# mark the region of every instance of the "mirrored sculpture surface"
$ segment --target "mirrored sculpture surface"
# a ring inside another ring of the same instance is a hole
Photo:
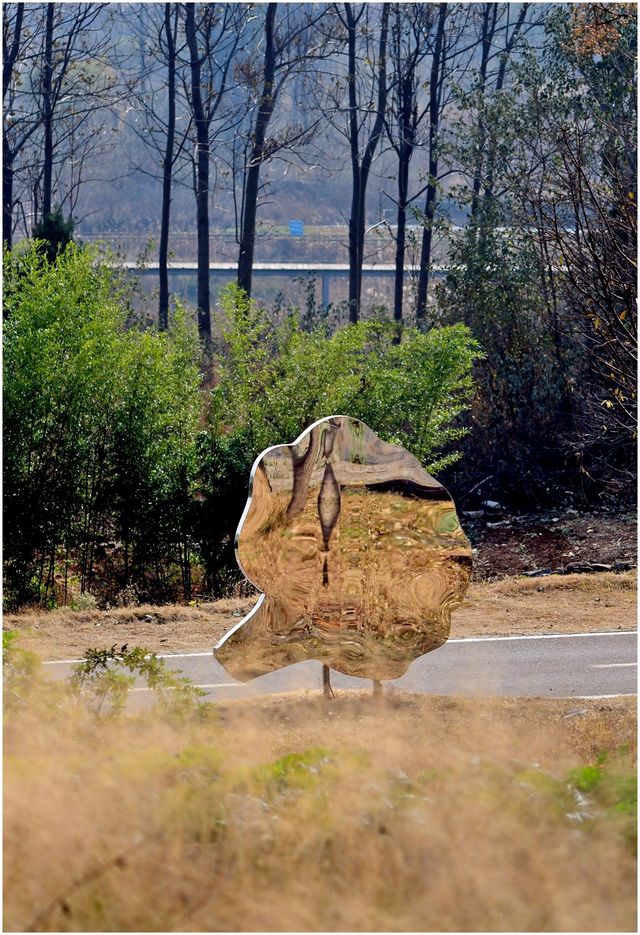
[[[462,602],[471,574],[471,548],[459,524],[453,502],[445,489],[423,469],[417,459],[404,449],[384,442],[362,422],[342,415],[322,419],[305,430],[293,444],[269,448],[259,456],[252,469],[250,496],[236,534],[236,558],[247,578],[263,592],[252,612],[214,647],[216,656],[230,674],[243,681],[303,660],[315,659],[344,674],[379,680],[400,677],[414,659],[442,645],[449,636],[451,611]]]

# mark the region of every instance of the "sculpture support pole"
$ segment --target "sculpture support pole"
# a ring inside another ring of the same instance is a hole
[[[322,668],[322,672],[323,692],[325,698],[330,700],[334,698],[334,693],[330,681],[330,667],[324,664],[323,664]]]

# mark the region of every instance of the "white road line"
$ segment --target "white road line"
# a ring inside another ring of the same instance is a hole
[[[454,638],[447,640],[448,643],[504,641],[552,639],[558,639],[577,638],[621,635],[637,635],[637,631],[621,631],[617,630],[608,632],[575,633],[561,634],[544,634],[524,635]]]
[[[179,653],[158,655],[158,658],[164,659],[177,658],[209,657],[213,658],[213,653],[212,650],[205,652]],[[77,659],[72,659],[43,661],[42,665],[51,665],[74,664],[80,663],[86,660],[79,658]]]
[[[585,695],[579,696],[575,695],[567,696],[561,696],[564,698],[574,698],[584,700],[593,700],[617,698],[628,698],[637,697],[633,694],[627,693],[620,693],[618,694]]]
[[[637,667],[637,662],[626,662],[622,663],[602,664],[592,664],[591,668],[601,669],[623,667]]]
[[[210,650],[206,652],[180,653],[164,654],[159,656],[159,658],[171,658],[194,657],[213,657],[213,650]]]
[[[245,687],[244,683],[239,683],[236,682],[232,683],[218,683],[194,685],[191,687],[203,689],[211,689],[221,687]],[[131,691],[138,692],[145,692],[154,691],[156,690],[148,687],[134,687]]]
[[[492,636],[457,638],[450,638],[446,643],[464,643],[525,640],[558,639],[610,636],[637,635],[637,631],[617,631],[609,631],[585,633],[555,634],[518,635],[508,636]],[[157,656],[161,659],[205,657],[214,658],[212,650],[204,652],[162,654]],[[82,659],[67,659],[63,660],[45,660],[42,665],[62,665],[75,664],[85,661]]]

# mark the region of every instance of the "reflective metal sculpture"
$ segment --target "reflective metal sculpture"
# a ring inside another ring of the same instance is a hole
[[[263,592],[251,613],[222,639],[213,652],[229,673],[243,681],[310,658],[345,674],[379,680],[400,677],[414,659],[442,645],[449,638],[451,611],[462,602],[471,574],[471,548],[458,522],[454,505],[447,491],[423,469],[417,459],[401,447],[385,443],[360,420],[335,415],[312,424],[291,444],[269,448],[258,457],[252,469],[250,495],[236,534],[236,556],[245,576]]]

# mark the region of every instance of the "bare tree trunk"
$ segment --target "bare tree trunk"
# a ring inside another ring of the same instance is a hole
[[[530,4],[523,3],[517,20],[512,33],[508,40],[501,58],[495,86],[495,93],[499,94],[503,89],[508,61],[519,36]],[[493,195],[495,165],[497,142],[494,135],[488,148],[486,178],[484,196],[485,202],[490,201]]]
[[[498,7],[498,3],[486,3],[484,7],[481,43],[482,49],[479,76],[480,85],[479,90],[483,97],[486,87],[486,80],[488,61],[496,25]],[[474,171],[470,217],[473,223],[477,215],[479,207],[479,199],[482,180],[482,170],[484,159],[484,136],[485,132],[483,115],[480,115],[478,125],[478,142],[476,154],[476,163]]]
[[[5,44],[3,35],[3,102],[4,100],[12,78],[13,67],[17,59],[21,41],[22,25],[24,14],[24,2],[16,4],[16,17],[13,35],[10,47]]]
[[[3,149],[3,238],[6,246],[9,251],[12,247],[13,200],[13,177],[14,173],[13,162],[13,156],[10,152],[5,139]]]
[[[358,319],[359,305],[358,271],[361,264],[358,247],[359,214],[361,202],[361,179],[358,140],[357,100],[356,79],[356,20],[351,5],[345,4],[345,12],[347,21],[348,61],[349,131],[350,150],[352,171],[352,197],[348,231],[349,271],[349,321],[354,324]]]
[[[414,148],[416,115],[414,110],[415,74],[409,73],[403,78],[400,99],[400,140],[398,152],[398,199],[396,219],[396,240],[394,294],[394,320],[398,322],[402,321],[403,311],[404,268],[406,244],[406,217],[409,192],[409,177],[410,163]]]
[[[191,86],[193,111],[196,134],[196,202],[197,224],[197,280],[198,328],[200,336],[208,349],[211,339],[209,251],[209,128],[201,93],[201,73],[202,59],[198,51],[195,21],[195,5],[189,2],[186,6],[186,36],[190,54]]]
[[[168,274],[168,249],[170,225],[170,215],[175,137],[176,113],[176,54],[174,29],[177,18],[177,7],[173,7],[174,20],[172,25],[172,4],[166,2],[164,13],[164,26],[167,44],[167,85],[168,109],[165,152],[163,162],[161,228],[159,247],[159,308],[158,321],[160,330],[168,330],[169,293]]]
[[[4,242],[9,250],[12,246],[12,240],[14,157],[14,153],[11,151],[5,130],[3,134],[3,220]],[[24,14],[24,3],[17,3],[16,8],[16,17],[14,25],[13,35],[10,46],[4,43],[5,35],[3,31],[3,103],[12,80],[13,68],[19,54],[22,31],[22,25]]]
[[[377,99],[375,120],[361,161],[359,154],[358,107],[356,81],[357,77],[356,52],[356,31],[357,21],[351,4],[344,4],[347,27],[348,48],[349,122],[349,135],[352,170],[352,196],[349,223],[349,323],[358,323],[360,313],[364,251],[366,200],[366,189],[372,162],[383,130],[387,95],[386,61],[389,12],[390,6],[387,2],[382,7],[377,74]]]
[[[53,148],[53,108],[52,95],[54,18],[56,4],[52,2],[47,5],[45,32],[45,47],[44,64],[42,80],[42,104],[44,141],[43,142],[43,178],[42,217],[46,218],[51,212],[52,204]]]
[[[444,77],[442,67],[443,59],[444,28],[448,10],[448,3],[440,3],[436,39],[432,62],[431,72],[429,106],[429,151],[428,182],[425,201],[424,218],[416,307],[416,317],[418,321],[424,321],[426,317],[427,298],[429,279],[432,243],[433,225],[435,215],[439,156],[438,132],[439,128],[441,87]]]
[[[395,260],[394,297],[394,321],[402,322],[403,312],[404,268],[406,244],[406,202],[400,194],[397,210],[396,227],[397,225]],[[404,174],[405,165],[399,164],[399,170]],[[408,164],[406,164],[406,174],[408,178]]]
[[[277,3],[268,3],[265,19],[265,48],[263,70],[263,86],[253,135],[254,139],[246,179],[243,206],[237,280],[239,287],[250,297],[252,289],[252,274],[254,259],[257,206],[260,172],[265,156],[264,147],[267,131],[275,106],[275,90],[274,86],[275,68],[275,46],[274,27]]]

